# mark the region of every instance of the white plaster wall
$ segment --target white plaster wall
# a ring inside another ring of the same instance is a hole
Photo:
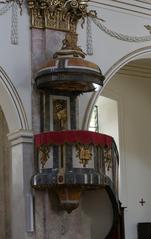
[[[31,127],[31,59],[30,54],[31,56],[30,47],[30,39],[29,22],[29,18],[27,14],[27,10],[24,5],[23,8],[22,16],[20,16],[19,8],[18,11],[18,38],[19,42],[18,45],[12,45],[11,42],[10,38],[11,34],[11,9],[6,13],[4,15],[0,16],[0,33],[1,31],[0,38],[0,65],[6,73],[14,85],[18,92],[24,107],[25,108],[26,116],[28,119],[30,127]],[[11,112],[12,110],[10,105],[10,113],[9,117],[11,118]],[[0,8],[3,6],[1,3]],[[9,126],[11,129],[10,125]]]
[[[116,75],[108,84],[104,90],[103,95],[109,96],[111,91],[116,95],[116,101],[118,98],[119,108],[119,125],[120,147],[120,168],[121,172],[120,177],[120,199],[123,205],[127,207],[125,214],[126,239],[137,239],[137,222],[151,222],[151,215],[150,211],[151,203],[151,191],[150,187],[151,173],[150,175],[151,168],[151,164],[150,157],[151,153],[150,140],[151,131],[150,127],[151,117],[151,110],[150,106],[151,102],[151,94],[150,96],[151,83],[149,78],[143,78],[121,75]],[[143,198],[146,202],[142,207],[139,202]]]
[[[105,239],[108,233],[111,229],[113,220],[113,211],[111,202],[107,193],[104,188],[100,190],[88,191],[83,192],[81,196],[82,214],[85,222],[87,219],[87,224],[89,228],[90,232],[89,231],[90,239]]]
[[[98,107],[99,131],[101,133],[109,135],[113,137],[119,149],[119,143],[118,126],[118,108],[117,101],[111,99],[106,97],[100,96],[97,101],[96,104]]]
[[[123,57],[135,50],[143,47],[150,46],[150,42],[142,43],[130,43],[126,41],[122,41],[109,36],[105,33],[100,30],[93,22],[92,27],[93,49],[93,56],[87,56],[87,60],[88,59],[94,62],[99,65],[104,75],[110,67]],[[125,10],[117,9],[111,7],[107,7],[98,5],[89,8],[92,8],[97,11],[98,17],[104,18],[105,22],[103,24],[112,30],[117,32],[133,36],[140,36],[149,35],[149,33],[144,27],[144,25],[148,25],[150,21],[150,17],[142,14],[137,14],[134,12],[130,12]],[[79,45],[84,49],[86,49],[86,38],[85,29],[82,31],[79,26]]]
[[[87,59],[98,64],[101,69],[103,74],[107,76],[107,80],[113,72],[115,73],[120,67],[135,58],[151,58],[151,49],[150,42],[140,43],[131,43],[126,41],[122,41],[109,36],[103,32],[97,27],[92,22],[93,56],[86,56],[86,60]],[[105,5],[106,1],[101,1],[101,3],[104,2],[104,4],[97,5],[94,3],[89,5],[91,10],[92,8],[97,11],[99,17],[103,18],[105,21],[103,24],[112,30],[117,32],[133,36],[146,36],[150,33],[144,28],[144,25],[148,25],[150,21],[150,16],[148,11],[146,6],[146,10],[139,8],[140,13],[142,9],[142,14],[134,11],[139,9],[129,7],[132,11],[125,10],[118,8],[110,7]],[[88,116],[87,112],[91,109],[89,102],[92,95],[88,93],[84,94],[80,97],[80,102],[79,113],[80,117],[79,128],[86,126],[88,127],[86,121],[88,120]],[[79,26],[78,30],[79,34],[79,44],[86,53],[86,24],[84,30]],[[107,2],[112,2],[112,6],[118,4],[108,0]],[[126,7],[126,4],[122,5],[122,6]],[[125,1],[129,3],[129,1]]]
[[[121,160],[120,165],[120,200],[127,208],[125,212],[126,230],[126,239],[137,239],[137,223],[140,222],[151,221],[150,207],[151,197],[150,187],[149,184],[151,179],[150,176],[151,165],[150,158],[151,151],[150,142],[150,130],[151,112],[150,108],[151,98],[149,90],[151,86],[149,80],[150,79],[131,79],[117,75],[117,80],[111,80],[111,82],[103,92],[103,95],[109,97],[118,101],[119,115],[119,136],[120,156]],[[107,81],[111,79],[111,75],[116,73],[123,65],[135,58],[151,58],[150,53],[151,51],[150,42],[142,43],[134,43],[124,42],[113,38],[100,31],[94,24],[92,30],[94,52],[93,56],[87,56],[87,59],[94,62],[99,65],[104,75],[107,76]],[[112,8],[104,6],[96,8],[99,16],[106,20],[105,25],[115,31],[129,35],[148,35],[148,33],[144,27],[149,21],[149,16]],[[91,94],[84,94],[80,99],[80,119],[81,127],[88,127],[87,122],[89,119],[93,104],[93,99]],[[85,29],[80,36],[79,46],[80,44],[85,50]],[[142,207],[139,202],[142,197],[146,202],[144,206]]]

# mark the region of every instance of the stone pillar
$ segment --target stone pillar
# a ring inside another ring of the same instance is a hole
[[[58,199],[52,190],[50,191],[46,190],[45,192],[43,191],[36,191],[35,194],[36,211],[35,214],[36,230],[35,235],[36,233],[36,239],[73,239],[71,238],[78,239],[90,239],[90,227],[91,229],[89,218],[85,215],[82,212],[81,206],[80,206],[70,214],[69,214],[63,210],[59,207]]]
[[[34,78],[35,75],[37,71],[41,66],[43,64],[47,62],[49,58],[53,57],[54,53],[61,48],[63,37],[64,39],[64,33],[51,30],[32,29],[31,34],[31,48],[32,56],[31,54],[32,70],[32,77]],[[41,111],[40,104],[41,106],[42,95],[37,89],[35,85],[35,83],[33,80],[32,84],[33,88],[32,89],[32,125],[34,133],[38,133],[42,130],[41,127]]]
[[[34,239],[33,226],[33,222],[32,218],[33,214],[32,207],[32,193],[30,183],[31,177],[33,174],[33,162],[34,164],[33,155],[33,135],[31,131],[21,130],[16,131],[7,135],[11,145],[11,227],[12,239]],[[30,226],[29,224],[30,221]]]

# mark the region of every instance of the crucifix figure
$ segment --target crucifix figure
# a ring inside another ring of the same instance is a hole
[[[140,206],[145,206],[143,205],[147,202],[143,200],[145,199],[141,198],[142,199],[138,202],[142,205]]]

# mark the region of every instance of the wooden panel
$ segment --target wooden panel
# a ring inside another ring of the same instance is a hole
[[[138,239],[150,239],[151,237],[151,223],[138,223],[137,227],[138,233]]]

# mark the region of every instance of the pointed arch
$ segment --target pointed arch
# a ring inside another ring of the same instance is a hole
[[[84,118],[82,126],[83,129],[88,129],[91,116],[93,107],[99,96],[103,90],[106,85],[119,70],[125,65],[134,60],[141,59],[147,59],[145,58],[151,59],[151,46],[147,46],[136,50],[126,55],[115,63],[110,68],[105,74],[105,78],[104,85],[98,92],[94,92],[90,98],[87,108],[85,112]]]
[[[25,111],[21,100],[17,91],[15,87],[2,67],[0,67],[0,104],[3,111],[8,125],[9,131],[10,132],[21,129],[25,129],[28,130],[29,128],[29,126]]]

